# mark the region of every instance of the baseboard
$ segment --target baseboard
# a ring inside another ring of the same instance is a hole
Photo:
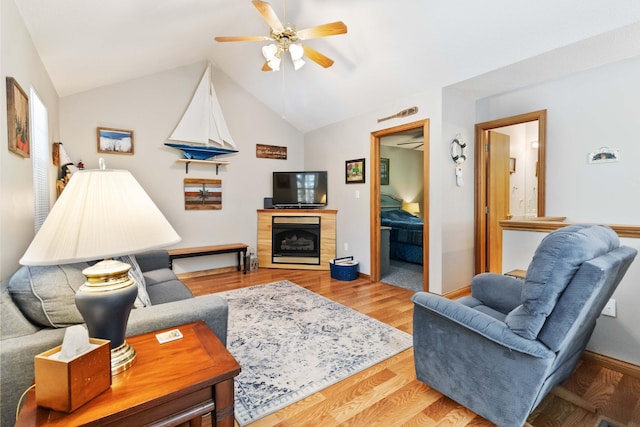
[[[220,274],[232,272],[237,272],[237,266],[227,266],[229,267],[224,267],[212,269],[180,273],[175,275],[181,280],[184,279],[199,277],[203,276]]]
[[[582,356],[582,359],[595,363],[603,367],[611,369],[636,378],[640,378],[640,366],[623,361],[604,355],[589,351],[585,351]]]
[[[464,296],[468,296],[471,295],[471,287],[470,285],[444,294],[443,293],[443,297],[450,299],[457,299]]]

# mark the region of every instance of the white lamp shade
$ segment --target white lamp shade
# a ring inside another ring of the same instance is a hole
[[[262,53],[264,57],[267,61],[274,59],[273,58],[277,56],[278,51],[278,47],[274,44],[270,44],[270,45],[263,46],[262,51]]]
[[[294,67],[295,72],[301,68],[301,67],[305,65],[305,61],[301,59],[304,55],[304,49],[301,45],[297,44],[292,44],[289,46],[289,50]]]
[[[74,174],[20,261],[24,265],[52,265],[94,260],[136,253],[177,243],[182,240],[130,172],[123,170],[84,170]]]
[[[281,52],[279,48],[275,44],[271,44],[263,47],[262,49],[262,53],[272,71],[278,71],[280,67],[281,60],[280,55],[281,57]]]
[[[410,213],[415,214],[419,213],[420,212],[419,203],[415,202],[403,202],[402,205],[402,209]]]

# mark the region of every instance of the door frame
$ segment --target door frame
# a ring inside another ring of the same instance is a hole
[[[370,157],[371,161],[370,172],[370,262],[371,270],[370,277],[371,281],[380,281],[381,276],[380,269],[380,229],[381,225],[380,212],[380,139],[386,136],[417,129],[422,128],[424,141],[423,162],[424,171],[423,176],[424,197],[423,204],[423,282],[425,291],[429,290],[429,262],[429,161],[429,119],[417,121],[377,131],[371,133],[370,142]]]
[[[475,124],[475,251],[475,273],[478,274],[487,271],[487,253],[486,249],[487,241],[487,223],[486,218],[488,206],[487,193],[487,166],[489,145],[488,132],[497,128],[526,123],[538,120],[538,165],[537,169],[538,179],[538,217],[545,217],[546,185],[546,167],[545,163],[546,153],[546,142],[547,110],[546,109],[504,118]]]

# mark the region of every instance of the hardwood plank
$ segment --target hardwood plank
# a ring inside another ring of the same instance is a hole
[[[414,367],[413,350],[409,349],[370,368],[356,374],[305,399],[253,423],[249,427],[302,426],[363,426],[448,426],[485,427],[493,424],[459,405],[416,379]],[[284,280],[289,280],[310,290],[407,332],[412,333],[413,304],[410,298],[415,292],[379,282],[371,282],[362,276],[351,282],[332,280],[328,271],[293,270],[260,268],[256,271],[245,274],[234,272],[207,276],[182,278],[195,295],[200,295]],[[597,406],[599,413],[594,414],[552,395],[547,396],[530,416],[528,422],[535,427],[547,426],[572,427],[596,425],[600,416],[616,421],[621,425],[640,427],[640,379],[601,365],[593,357],[581,360],[575,373],[565,382],[564,387]],[[204,417],[202,426],[210,426],[210,419]]]

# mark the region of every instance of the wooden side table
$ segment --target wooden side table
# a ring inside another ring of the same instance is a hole
[[[159,345],[155,335],[160,331],[127,338],[127,342],[138,352],[136,362],[130,369],[112,377],[112,387],[70,414],[55,411],[37,406],[35,400],[35,391],[31,390],[17,420],[16,426],[72,426],[81,425],[100,426],[125,425],[129,426],[146,425],[176,426],[186,422],[193,426],[200,426],[203,414],[212,413],[212,427],[234,427],[234,377],[240,373],[241,367],[208,326],[201,321],[177,327],[183,335],[182,339]]]

